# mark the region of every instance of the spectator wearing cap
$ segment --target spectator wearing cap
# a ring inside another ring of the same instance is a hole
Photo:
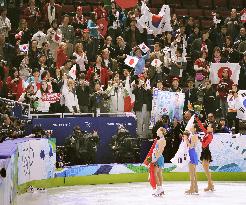
[[[192,107],[195,103],[196,103],[198,99],[197,97],[197,93],[198,91],[196,87],[195,89],[194,83],[194,79],[190,77],[190,78],[187,79],[187,88],[185,92],[185,99],[184,106],[184,110],[187,110],[191,104]]]
[[[71,18],[67,15],[64,15],[62,23],[59,27],[62,33],[62,41],[66,42],[67,44],[67,53],[68,57],[71,57],[73,52],[73,46],[75,39],[75,34],[73,26],[68,23],[70,23],[70,19],[68,18]]]
[[[38,27],[38,31],[33,35],[32,40],[36,40],[38,43],[37,48],[40,49],[42,48],[42,44],[45,42],[47,42],[47,37],[45,33],[44,34],[44,29],[43,24],[40,23]]]
[[[227,118],[229,128],[232,129],[233,125],[233,122],[235,122],[235,134],[238,134],[239,132],[239,119],[237,117],[237,105],[238,89],[236,84],[233,84],[232,87],[232,89],[230,90],[228,95],[227,98],[228,107]]]
[[[63,42],[62,41],[59,45],[58,50],[57,48],[56,66],[57,68],[61,68],[68,59],[67,50],[67,43]]]
[[[76,86],[76,92],[78,100],[78,102],[81,114],[82,113],[88,113],[89,111],[89,101],[91,90],[89,84],[89,82],[85,80],[85,76],[86,75],[82,74],[79,80],[79,85]]]
[[[240,71],[238,85],[239,90],[246,90],[246,85],[245,81],[246,77],[246,52],[245,50],[242,61],[240,61],[240,67],[241,65]]]
[[[171,87],[169,89],[170,92],[182,92],[182,90],[179,86],[179,78],[175,77],[173,78],[172,79]]]
[[[97,53],[97,44],[96,39],[94,39],[90,38],[90,34],[88,33],[90,33],[89,29],[84,29],[83,32],[82,36],[82,40],[83,48],[86,53],[88,61],[90,62],[94,61],[95,63],[95,60],[94,60]]]
[[[75,30],[75,35],[77,38],[81,38],[82,36],[82,30],[87,28],[87,20],[83,15],[83,8],[82,6],[78,6],[76,10],[76,14],[73,18],[72,20],[72,24]]]
[[[151,89],[148,88],[146,84],[143,80],[138,80],[138,84],[136,85],[134,85],[132,93],[136,96],[135,97],[134,108],[133,109],[136,115],[137,119],[137,134],[141,137],[147,138],[148,136],[149,130],[150,114],[152,107],[152,93]]]
[[[210,113],[216,113],[217,107],[218,109],[217,103],[218,105],[217,101],[216,92],[212,86],[211,81],[208,79],[206,79],[204,83],[204,88],[202,89],[203,93],[203,103],[205,114],[208,115]]]
[[[199,58],[194,62],[195,78],[195,87],[198,87],[203,84],[205,80],[208,76],[210,71],[209,62],[207,60],[207,51],[206,49],[202,49],[200,58]]]
[[[47,31],[47,40],[49,41],[50,45],[50,50],[52,54],[54,61],[55,63],[57,60],[57,50],[62,40],[62,32],[58,27],[58,25],[57,20],[53,20],[53,22],[51,24],[51,29],[50,27]]]
[[[79,66],[79,71],[81,72],[85,72],[86,70],[85,64],[88,64],[88,62],[86,54],[83,49],[83,44],[81,43],[76,43],[73,55],[74,56],[76,57],[76,62]]]

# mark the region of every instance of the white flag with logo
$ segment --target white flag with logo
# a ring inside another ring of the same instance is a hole
[[[142,52],[146,53],[151,50],[149,48],[149,46],[148,48],[144,42],[140,44],[139,47],[142,51]]]
[[[19,50],[22,52],[28,52],[29,48],[29,44],[21,44],[23,45],[19,45]]]
[[[177,152],[174,157],[170,161],[177,166],[177,167],[182,168],[186,166],[187,166],[190,161],[189,153],[189,149],[185,141],[183,139],[182,141]],[[185,130],[190,131],[194,123],[194,114],[188,122],[186,126]]]
[[[69,72],[69,76],[74,80],[76,80],[76,65],[73,65]]]
[[[138,58],[133,56],[127,55],[127,58],[124,60],[125,64],[129,66],[134,68],[138,62]]]
[[[225,71],[223,70],[227,70],[228,73],[231,80],[236,84],[238,84],[239,77],[241,65],[240,67],[239,63],[212,63],[211,65],[209,79],[211,80],[212,84],[218,84],[221,78],[222,78],[222,73]]]
[[[152,66],[156,67],[160,67],[162,63],[159,59],[154,59],[151,63]]]
[[[237,104],[236,108],[237,106],[237,118],[244,120],[246,120],[246,90],[239,90],[238,93]]]

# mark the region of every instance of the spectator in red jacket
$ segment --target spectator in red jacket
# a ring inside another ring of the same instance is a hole
[[[21,79],[19,75],[19,71],[15,68],[13,68],[11,72],[13,73],[7,78],[6,82],[8,90],[7,92],[8,94],[8,98],[12,99],[13,100],[18,100],[24,90],[23,83],[24,83],[22,79]]]
[[[66,54],[67,48],[67,44],[65,42],[61,42],[58,48],[57,52],[57,56],[56,67],[59,68],[64,65],[64,64],[68,59],[67,52]]]

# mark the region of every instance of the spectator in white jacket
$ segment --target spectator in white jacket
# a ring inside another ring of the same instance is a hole
[[[73,57],[74,55],[77,59],[76,58],[76,62],[79,66],[80,70],[80,72],[82,72],[86,71],[85,66],[85,64],[89,63],[88,62],[86,54],[83,50],[83,46],[82,43],[77,43],[75,46],[75,52],[73,53]]]
[[[65,80],[64,83],[62,90],[62,94],[65,106],[65,112],[78,113],[80,112],[78,101],[78,100],[75,88],[75,82],[71,79],[67,79],[69,80]]]

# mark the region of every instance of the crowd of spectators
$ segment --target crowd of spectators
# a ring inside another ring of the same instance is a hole
[[[220,118],[216,127],[224,133],[235,126],[235,133],[239,132],[239,121],[236,117],[235,101],[239,89],[246,90],[246,34],[245,25],[241,21],[237,9],[232,9],[230,16],[224,19],[218,13],[214,14],[220,21],[208,29],[203,29],[202,25],[197,25],[192,17],[184,18],[179,18],[173,13],[171,18],[172,31],[163,32],[160,36],[151,34],[144,28],[139,25],[138,20],[141,15],[140,4],[135,8],[128,10],[121,9],[112,1],[110,9],[106,9],[101,1],[88,16],[84,15],[83,6],[75,7],[75,16],[64,14],[62,6],[53,0],[41,1],[36,5],[35,0],[31,0],[20,16],[18,28],[13,30],[6,8],[1,8],[0,15],[0,96],[29,104],[33,113],[51,113],[66,112],[75,113],[102,112],[135,112],[138,123],[138,135],[146,136],[152,107],[152,88],[174,92],[185,92],[185,98],[184,111],[200,106],[204,121],[212,115]],[[210,63],[239,63],[241,67],[238,84],[233,83],[229,71],[225,69],[218,84],[213,86],[208,78],[210,71]],[[139,60],[134,69],[124,63],[127,55],[136,56]],[[138,45],[144,42],[151,49],[145,56]],[[151,64],[154,59],[158,59],[163,63],[157,68]],[[183,122],[172,121],[172,126],[181,125],[186,121],[186,113]],[[134,105],[129,102],[128,96],[135,100]],[[98,25],[97,21],[101,19],[102,24]]]

